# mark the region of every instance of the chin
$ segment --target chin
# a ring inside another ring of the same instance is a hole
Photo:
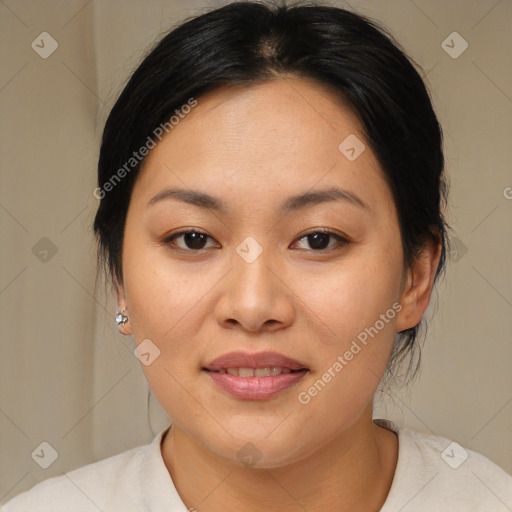
[[[300,429],[296,432],[291,432],[289,428],[279,431],[276,427],[282,419],[273,422],[271,428],[254,429],[254,425],[249,434],[249,429],[229,430],[233,437],[226,433],[221,439],[209,439],[203,441],[208,450],[213,454],[228,460],[236,465],[250,469],[270,469],[286,466],[297,462],[313,454],[318,447],[318,442],[309,442],[301,436]]]

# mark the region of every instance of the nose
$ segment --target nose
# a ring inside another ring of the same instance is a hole
[[[289,326],[293,321],[295,312],[293,304],[293,293],[282,272],[272,266],[264,250],[258,258],[250,263],[235,253],[232,268],[223,284],[222,295],[216,306],[216,314],[219,324],[225,328],[232,328],[237,327],[248,332],[272,332]]]

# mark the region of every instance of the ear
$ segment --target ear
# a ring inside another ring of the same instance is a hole
[[[124,286],[120,284],[115,279],[115,286],[117,298],[117,302],[119,311],[121,311],[126,307],[126,311],[122,314],[129,317],[129,312],[127,306],[126,296]],[[128,336],[132,334],[132,329],[131,324],[129,319],[127,322],[118,326],[118,329],[121,334]]]
[[[399,332],[412,328],[419,324],[429,303],[436,273],[441,253],[441,244],[433,240],[428,240],[418,256],[414,264],[412,269],[407,270],[405,284],[400,301],[402,308],[397,316],[396,329]]]

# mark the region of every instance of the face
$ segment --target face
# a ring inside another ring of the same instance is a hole
[[[350,429],[371,406],[372,398],[389,360],[403,297],[403,268],[402,247],[396,209],[381,169],[366,140],[357,117],[329,91],[309,80],[287,78],[248,87],[227,87],[198,98],[198,105],[150,152],[133,190],[125,227],[122,258],[124,282],[119,291],[121,305],[128,308],[130,332],[150,363],[142,367],[154,395],[181,431],[199,445],[213,453],[236,462],[240,457],[239,449],[258,450],[261,467],[277,467],[306,457]],[[192,191],[213,197],[213,201],[197,200]]]

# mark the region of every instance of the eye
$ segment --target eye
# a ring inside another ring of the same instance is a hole
[[[207,248],[205,246],[207,239],[211,237],[205,233],[197,230],[189,230],[176,233],[166,238],[163,242],[166,245],[176,245],[179,249],[191,251],[198,251]],[[175,243],[175,240],[181,240],[182,241],[182,245]]]
[[[176,233],[166,238],[163,242],[166,245],[173,245],[182,250],[193,252],[202,250],[208,248],[206,245],[208,239],[214,239],[202,231],[194,230],[189,230]],[[300,242],[303,240],[310,245],[310,248],[316,252],[330,250],[338,246],[342,246],[350,242],[346,238],[334,232],[327,230],[318,229],[307,233],[297,240]],[[330,244],[330,239],[335,239],[335,244]],[[176,243],[177,240],[181,240],[181,243]]]
[[[325,250],[328,250],[341,246],[345,245],[350,242],[345,238],[338,234],[329,230],[317,229],[306,234],[299,239],[299,241],[304,240],[308,243],[313,250],[317,252]],[[334,238],[336,241],[335,245],[329,247],[330,238]]]

